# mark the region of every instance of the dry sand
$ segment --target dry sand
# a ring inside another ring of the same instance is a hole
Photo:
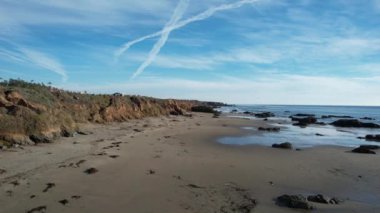
[[[216,143],[218,137],[235,135],[241,136],[249,133],[240,127],[256,127],[269,125],[260,121],[252,121],[234,118],[214,118],[207,114],[195,114],[194,118],[180,117],[151,118],[124,123],[105,125],[87,125],[82,128],[94,133],[89,135],[78,135],[72,138],[63,138],[53,144],[47,144],[4,151],[0,153],[0,168],[7,171],[0,175],[0,212],[26,212],[37,207],[46,207],[46,212],[94,213],[101,212],[166,212],[232,212],[233,208],[250,206],[254,198],[257,204],[252,212],[294,212],[295,210],[277,206],[273,199],[283,194],[314,194],[319,193],[344,199],[344,203],[337,205],[314,204],[317,208],[316,212],[380,212],[380,156],[348,153],[349,148],[333,147],[324,147],[305,149],[301,151],[283,150],[260,146],[229,146]],[[83,172],[90,168],[96,168],[97,172],[90,174]]]

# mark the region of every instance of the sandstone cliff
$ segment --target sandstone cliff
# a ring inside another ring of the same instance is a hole
[[[48,143],[60,136],[70,136],[79,131],[78,126],[79,123],[93,122],[99,123],[116,122],[122,122],[131,119],[138,119],[151,116],[171,115],[183,115],[193,107],[201,105],[215,107],[221,105],[220,103],[210,102],[202,102],[190,100],[182,100],[160,99],[138,96],[127,96],[117,93],[110,95],[98,95],[64,91],[40,84],[29,83],[19,80],[11,80],[7,82],[0,83],[0,146],[10,146],[16,144]]]

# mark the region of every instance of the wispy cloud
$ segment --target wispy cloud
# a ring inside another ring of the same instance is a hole
[[[167,98],[172,98],[195,99],[221,101],[232,103],[249,104],[316,104],[345,105],[380,105],[380,100],[376,99],[380,86],[378,83],[380,76],[373,78],[343,78],[323,76],[287,75],[271,75],[259,78],[251,77],[238,77],[234,78],[230,77],[223,77],[212,80],[194,80],[174,78],[148,78],[144,77],[137,80],[120,83],[106,83],[93,87],[90,85],[66,85],[69,89],[84,90],[95,92],[107,92],[112,93],[116,91],[123,92],[130,94],[152,95],[156,97]]]
[[[68,78],[67,73],[62,64],[57,60],[52,57],[40,52],[33,50],[25,48],[19,48],[20,52],[24,54],[26,60],[37,66],[42,68],[53,72],[60,75],[61,76],[63,81],[67,81]]]

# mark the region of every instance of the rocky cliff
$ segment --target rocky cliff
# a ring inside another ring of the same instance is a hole
[[[87,94],[65,91],[41,84],[29,83],[19,80],[11,80],[9,81],[0,83],[0,146],[11,146],[15,144],[24,144],[47,143],[61,136],[70,136],[79,131],[78,126],[79,123],[93,122],[97,123],[118,122],[122,122],[131,119],[138,119],[151,116],[171,115],[183,115],[193,107],[201,105],[214,107],[222,105],[221,103],[209,102],[202,102],[190,100],[182,100],[160,99],[138,96],[127,96],[117,93],[110,95],[101,95]]]

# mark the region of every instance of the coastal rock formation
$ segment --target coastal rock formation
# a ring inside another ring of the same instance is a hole
[[[197,112],[210,113],[214,113],[215,111],[213,107],[208,106],[204,106],[200,105],[202,106],[195,106],[191,107],[191,111],[193,112]]]
[[[275,117],[275,114],[271,112],[264,112],[260,113],[256,113],[254,116],[258,118],[262,118]]]
[[[317,119],[314,117],[304,117],[300,118],[296,117],[291,117],[292,121],[296,121],[297,123],[292,124],[296,126],[306,127],[308,125],[317,123]]]
[[[366,120],[376,120],[374,118],[368,117],[363,117],[359,119]]]
[[[380,125],[373,123],[364,123],[356,119],[342,119],[335,121],[330,124],[337,127],[348,127],[365,128],[380,128]]]
[[[288,149],[292,149],[293,148],[291,143],[287,142],[284,143],[277,144],[273,144],[272,147],[275,148]]]
[[[352,116],[348,116],[342,115],[344,116],[336,115],[322,115],[321,117],[322,119],[333,118],[345,118],[349,119],[350,118],[354,118]]]
[[[287,194],[277,197],[277,204],[281,206],[285,206],[290,208],[301,209],[310,210],[314,209],[314,207],[308,203],[306,198],[304,196],[300,195],[288,195]]]
[[[371,141],[375,141],[380,142],[380,135],[366,135],[365,139]]]
[[[5,83],[0,83],[0,147],[4,146],[8,147],[14,144],[23,144],[50,143],[58,137],[72,137],[75,133],[79,131],[78,124],[81,123],[93,122],[97,123],[120,122],[128,121],[130,119],[138,119],[146,117],[166,115],[185,115],[187,111],[193,110],[214,113],[214,107],[225,105],[221,103],[207,102],[202,102],[190,100],[157,99],[148,97],[123,95],[119,92],[112,95],[95,95],[84,93],[74,92],[70,92],[46,86],[42,84],[29,83],[19,80],[10,80]]]

